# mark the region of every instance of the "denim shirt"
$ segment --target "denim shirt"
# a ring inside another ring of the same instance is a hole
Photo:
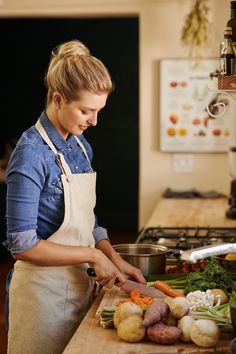
[[[53,234],[62,224],[64,217],[64,196],[62,183],[60,177],[62,172],[57,163],[55,155],[44,141],[34,125],[22,134],[12,155],[9,162],[7,172],[7,240],[3,243],[11,253],[18,253],[26,251],[32,248],[41,240],[45,240]],[[44,111],[40,117],[40,121],[57,150],[62,153],[73,174],[77,173],[92,172],[91,167],[83,152],[73,136],[69,135],[66,142],[61,136],[48,119]],[[95,222],[93,234],[96,243],[103,239],[108,239],[107,230],[99,226],[95,215]],[[83,135],[78,136],[78,137],[86,149],[90,162],[93,156],[91,147]]]

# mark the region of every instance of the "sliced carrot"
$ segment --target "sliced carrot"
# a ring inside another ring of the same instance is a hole
[[[118,306],[125,302],[131,302],[133,301],[129,298],[127,299],[119,299],[116,304],[116,306]]]
[[[117,303],[117,306],[125,302],[130,301],[136,304],[142,308],[144,310],[155,300],[151,297],[145,296],[141,296],[140,291],[139,289],[133,289],[130,293],[130,298],[126,299],[119,299]]]
[[[157,280],[157,281],[154,282],[154,287],[159,290],[163,292],[167,295],[171,297],[175,297],[182,296],[183,298],[184,294],[179,291],[173,288],[168,284],[166,282]]]
[[[134,289],[130,292],[130,296],[131,298],[136,296],[140,297],[140,290],[138,289]]]

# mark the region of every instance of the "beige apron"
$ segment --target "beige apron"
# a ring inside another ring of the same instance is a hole
[[[82,264],[75,266],[39,266],[28,262],[16,261],[10,289],[8,349],[8,354],[61,354],[79,324],[82,320],[91,304],[94,281],[89,278],[86,271],[88,264]],[[85,246],[94,247],[93,229],[95,221],[94,210],[96,199],[95,189],[96,179],[96,173],[88,173],[72,174],[63,156],[58,153],[39,121],[37,121],[36,127],[45,141],[56,155],[62,171],[61,179],[64,187],[65,213],[63,222],[59,229],[47,240],[66,245]],[[88,160],[88,156],[82,143],[75,137]],[[82,348],[77,350],[81,352]]]

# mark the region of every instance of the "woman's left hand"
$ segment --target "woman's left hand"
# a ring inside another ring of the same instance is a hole
[[[121,257],[114,249],[108,240],[101,240],[96,244],[96,248],[100,249],[111,261],[119,270],[122,274],[123,274],[128,278],[132,278],[133,280],[146,285],[146,281],[140,269],[137,268],[132,265],[123,259]]]
[[[135,267],[129,263],[124,260],[118,255],[118,256],[114,263],[121,272],[129,278],[131,278],[136,281],[143,284],[146,284],[146,281],[140,269]]]

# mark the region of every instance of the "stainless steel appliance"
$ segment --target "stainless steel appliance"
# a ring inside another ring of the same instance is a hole
[[[167,259],[167,264],[171,264],[176,257],[177,256],[181,255],[184,251],[192,249],[211,245],[215,245],[223,243],[230,243],[236,241],[236,227],[187,227],[166,227],[158,226],[156,227],[149,227],[142,229],[137,238],[136,243],[157,244],[165,246],[169,248],[173,251]]]

